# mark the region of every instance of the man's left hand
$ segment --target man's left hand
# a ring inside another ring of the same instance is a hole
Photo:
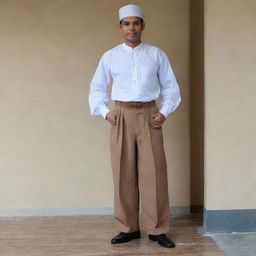
[[[162,113],[158,112],[154,114],[153,115],[153,123],[155,128],[161,128],[162,125],[166,119],[164,115]]]

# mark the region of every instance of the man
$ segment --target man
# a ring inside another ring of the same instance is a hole
[[[140,238],[139,213],[139,204],[141,196],[142,213],[141,220],[149,239],[158,242],[162,247],[172,248],[176,246],[166,235],[169,230],[169,206],[167,172],[166,162],[163,144],[162,126],[168,115],[176,109],[181,102],[179,88],[166,54],[159,48],[141,42],[141,35],[145,25],[142,11],[140,7],[135,5],[127,5],[119,9],[120,30],[124,38],[124,42],[104,53],[100,61],[90,85],[89,100],[91,115],[102,115],[111,125],[111,136],[110,140],[111,156],[114,184],[114,214],[120,233],[111,240],[112,244],[121,243]],[[107,86],[113,81],[111,97],[115,104],[114,109],[110,111],[108,107],[109,98],[107,92]],[[156,105],[155,100],[161,96],[161,106],[160,111]]]

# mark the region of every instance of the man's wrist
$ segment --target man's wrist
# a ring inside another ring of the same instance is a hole
[[[166,113],[165,113],[160,110],[159,113],[162,114],[165,119],[167,119],[167,117]]]

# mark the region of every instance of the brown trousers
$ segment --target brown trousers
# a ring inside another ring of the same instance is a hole
[[[111,160],[114,184],[114,215],[120,232],[134,232],[140,229],[139,222],[148,234],[155,234],[168,233],[169,229],[169,209],[168,186],[166,160],[163,145],[163,141],[162,128],[158,129],[153,126],[152,120],[152,115],[158,111],[158,107],[154,104],[141,108],[131,108],[120,106],[117,102],[114,108],[117,114],[117,124],[111,126],[110,146],[111,150]],[[139,206],[141,202],[141,220],[139,220]]]

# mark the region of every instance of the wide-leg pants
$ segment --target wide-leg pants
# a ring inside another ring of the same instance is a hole
[[[162,128],[154,128],[152,117],[154,113],[158,112],[158,108],[154,103],[154,106],[139,108],[132,108],[120,106],[116,103],[114,110],[117,114],[117,121],[116,125],[111,125],[110,143],[111,153],[111,161],[113,174],[114,188],[114,216],[117,222],[117,225],[120,232],[134,232],[141,229],[140,224],[145,231],[149,234],[155,234],[168,233],[169,229],[169,209],[168,186],[166,161],[163,144]],[[141,204],[141,219],[139,215],[139,208]]]

